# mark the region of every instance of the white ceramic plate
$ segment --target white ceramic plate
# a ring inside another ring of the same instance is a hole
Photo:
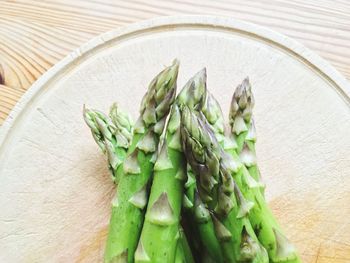
[[[0,168],[0,262],[99,262],[102,258],[113,189],[103,157],[93,140],[82,118],[82,104],[105,110],[113,101],[118,101],[121,107],[136,115],[142,95],[152,77],[176,57],[180,59],[179,88],[198,70],[206,65],[208,73],[208,86],[221,103],[225,114],[234,88],[244,77],[249,76],[252,83],[256,99],[255,116],[258,134],[257,152],[263,177],[267,185],[267,197],[271,206],[290,239],[296,244],[305,262],[343,262],[350,262],[350,117],[349,98],[350,86],[334,68],[309,50],[288,38],[260,27],[230,19],[210,17],[172,17],[148,21],[104,34],[84,45],[55,66],[35,83],[15,108],[1,129]]]

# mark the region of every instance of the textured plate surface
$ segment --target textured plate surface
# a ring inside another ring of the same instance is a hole
[[[267,198],[286,233],[298,248],[305,262],[350,262],[350,132],[349,84],[326,62],[299,44],[283,36],[263,28],[230,19],[209,17],[174,17],[157,19],[107,33],[91,41],[63,60],[36,82],[14,110],[1,129],[0,168],[0,262],[101,262],[110,211],[110,202],[114,191],[110,181],[105,162],[82,119],[82,104],[105,110],[113,101],[118,101],[121,107],[130,111],[136,117],[141,98],[151,78],[175,57],[180,58],[179,88],[198,70],[206,65],[208,72],[208,86],[221,103],[226,115],[233,89],[245,76],[250,76],[256,99],[255,116],[258,134],[257,152],[263,177],[267,185]]]

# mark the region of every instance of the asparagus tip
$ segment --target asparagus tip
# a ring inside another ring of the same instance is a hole
[[[229,116],[231,126],[235,125],[237,126],[236,122],[240,122],[243,120],[249,122],[251,118],[252,113],[252,109],[254,105],[254,97],[251,90],[251,85],[248,77],[246,77],[242,82],[242,83],[237,86],[232,97]],[[246,130],[243,129],[241,130],[237,130],[235,131],[239,133]],[[242,126],[241,122],[238,126]]]
[[[203,69],[196,73],[185,85],[180,92],[178,96],[177,100],[180,105],[186,105],[194,109],[198,109],[202,108],[203,105],[206,100],[207,93],[206,82],[206,68],[203,68]]]

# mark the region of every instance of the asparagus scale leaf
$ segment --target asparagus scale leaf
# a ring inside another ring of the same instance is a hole
[[[151,162],[158,148],[159,138],[164,128],[165,120],[175,99],[177,78],[179,64],[176,59],[172,65],[166,68],[155,77],[151,82],[147,92],[142,99],[140,111],[140,117],[135,125],[134,134],[131,145],[128,150],[127,156],[123,164],[118,167],[117,173],[120,179],[116,195],[118,200],[117,205],[112,207],[112,212],[105,253],[105,263],[118,262],[119,258],[127,256],[127,260],[122,262],[133,262],[135,252],[138,242],[144,218],[144,208],[147,201],[148,191],[154,164]],[[143,194],[144,189],[146,189],[146,194]]]

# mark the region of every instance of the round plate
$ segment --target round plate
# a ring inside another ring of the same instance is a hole
[[[109,177],[106,163],[83,120],[82,113],[83,104],[106,111],[114,100],[136,117],[141,98],[153,76],[175,58],[180,59],[179,90],[188,78],[203,67],[207,67],[209,89],[221,102],[225,116],[234,88],[248,75],[251,81],[256,100],[255,117],[258,132],[257,155],[262,174],[267,186],[267,199],[288,236],[297,247],[305,262],[350,262],[350,132],[349,84],[330,65],[301,45],[283,36],[260,27],[230,19],[202,16],[161,18],[133,25],[104,34],[79,48],[41,77],[31,88],[15,108],[1,129],[0,142],[0,199],[1,215],[0,262],[100,262],[102,258],[110,211],[110,203],[114,189]]]

